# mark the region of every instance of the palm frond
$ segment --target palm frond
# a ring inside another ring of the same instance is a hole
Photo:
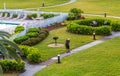
[[[0,52],[3,54],[4,58],[10,59],[9,58],[9,53],[5,46],[1,44],[0,45]]]
[[[4,36],[8,38],[11,36],[8,32],[2,31],[0,31],[0,37],[4,37]]]

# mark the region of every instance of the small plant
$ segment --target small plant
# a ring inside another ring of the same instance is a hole
[[[19,33],[23,31],[24,31],[24,26],[17,26],[14,31],[15,33]]]
[[[38,28],[29,28],[27,33],[32,32],[38,32],[39,34],[40,29]]]
[[[4,72],[18,71],[23,71],[25,68],[25,62],[22,61],[19,63],[14,60],[10,60],[6,59],[4,60],[0,60],[0,64],[2,67]]]
[[[55,45],[57,45],[57,43],[58,37],[56,36],[52,38],[54,39],[52,40],[55,40]]]
[[[20,46],[21,52],[23,55],[23,56],[27,58],[29,62],[31,62],[36,63],[41,62],[42,58],[41,60],[41,55],[39,50],[36,48],[27,46],[23,45],[25,46],[22,45]]]
[[[81,17],[81,13],[82,13],[84,12],[80,9],[74,8],[72,8],[69,13],[67,19],[67,20],[71,20],[78,19]]]

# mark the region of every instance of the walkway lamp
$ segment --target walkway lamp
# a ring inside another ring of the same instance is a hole
[[[60,59],[60,55],[58,54],[57,58],[58,56],[58,63],[61,63]]]
[[[42,0],[42,7],[44,7],[44,0]]]
[[[96,33],[94,31],[93,36],[93,40],[96,40]]]
[[[104,13],[104,17],[108,16],[106,15],[108,14]]]

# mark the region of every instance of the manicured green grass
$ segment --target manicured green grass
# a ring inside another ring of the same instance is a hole
[[[66,52],[65,46],[61,47],[56,47],[58,48],[53,47],[55,48],[51,47],[48,47],[48,44],[53,43],[54,43],[53,37],[56,36],[60,37],[59,38],[58,41],[59,43],[63,43],[64,44],[66,39],[69,38],[70,38],[71,42],[70,43],[70,48],[72,49],[88,43],[93,41],[93,37],[90,35],[83,35],[73,34],[66,32],[66,27],[65,27],[51,31],[49,36],[44,41],[40,43],[33,47],[35,47],[39,49],[40,50],[42,59],[43,59],[43,61],[57,55],[58,54]],[[100,39],[101,37],[102,36],[97,36],[97,39]]]
[[[0,0],[0,8],[3,8],[3,4],[5,1],[6,5],[6,8],[18,8],[16,9],[23,8],[34,8],[41,7],[42,6],[42,2],[43,0]],[[69,1],[70,0],[44,0],[44,3],[45,6],[49,6],[58,4],[62,4]]]
[[[77,0],[77,2],[67,5],[63,6],[56,7],[50,8],[45,8],[40,10],[47,11],[53,11],[62,12],[60,11],[64,12],[68,12],[71,8],[78,8],[84,11],[84,13],[99,14],[104,14],[106,11],[107,15],[115,15],[120,16],[120,9],[119,11],[120,7],[120,0],[101,0],[103,1],[99,0]]]
[[[120,35],[119,37],[112,39],[95,46],[83,51],[77,53],[67,57],[66,56],[63,60],[62,58],[62,63],[60,64],[55,63],[47,67],[34,75],[35,76],[119,76],[120,74],[120,43],[119,45],[120,39]]]
[[[101,0],[103,1],[99,0],[77,0],[77,1],[71,4],[67,5],[54,7],[48,8],[42,8],[39,10],[44,11],[52,11],[63,12],[67,12],[72,8],[78,8],[83,10],[84,12],[84,13],[99,14],[104,14],[106,11],[107,15],[113,15],[120,16],[120,12],[119,14],[120,10],[119,11],[120,7],[120,0]],[[32,0],[0,0],[0,6],[1,4],[0,8],[3,8],[3,3],[6,2],[6,7],[9,8],[34,8],[41,7],[42,5],[42,0],[34,0],[36,1]],[[49,6],[58,4],[62,4],[69,1],[70,0],[44,0],[45,4],[45,6]]]

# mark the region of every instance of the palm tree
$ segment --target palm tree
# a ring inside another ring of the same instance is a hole
[[[15,59],[16,61],[20,62],[21,60],[20,56],[17,55],[16,51],[20,51],[19,47],[14,43],[13,42],[9,40],[10,36],[10,34],[6,32],[2,31],[0,31],[0,51],[2,54],[5,60],[6,59],[10,59],[11,57]],[[1,67],[0,65],[0,74],[2,72]]]

